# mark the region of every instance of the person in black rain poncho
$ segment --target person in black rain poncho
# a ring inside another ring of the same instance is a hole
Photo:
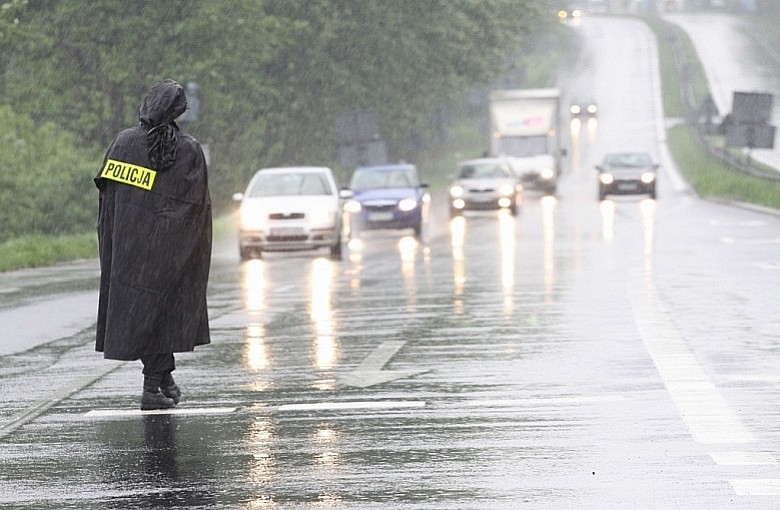
[[[144,375],[141,405],[143,410],[171,408],[179,402],[181,393],[171,374],[175,368],[174,353],[192,351],[195,346],[210,343],[206,298],[206,289],[210,266],[212,225],[206,161],[198,140],[179,131],[176,120],[186,109],[185,89],[173,80],[164,80],[150,89],[140,109],[138,126],[121,131],[108,148],[102,167],[95,180],[99,193],[98,237],[101,273],[97,323],[96,350],[104,353],[105,359],[142,361]]]

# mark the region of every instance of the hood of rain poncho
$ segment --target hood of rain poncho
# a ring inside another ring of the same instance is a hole
[[[149,91],[139,111],[139,119],[141,124],[147,131],[147,137],[148,145],[147,152],[150,163],[156,169],[162,171],[166,170],[172,166],[176,158],[177,136],[178,127],[174,121],[187,109],[187,102],[184,88],[178,83],[171,79],[167,79],[154,85]]]

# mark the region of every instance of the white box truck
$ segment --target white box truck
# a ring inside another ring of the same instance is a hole
[[[534,189],[539,189],[549,193],[555,193],[561,168],[560,159],[567,152],[561,147],[560,136],[560,90],[552,88],[538,89],[493,90],[489,99],[491,136],[491,155],[495,157],[509,157],[524,186]]]

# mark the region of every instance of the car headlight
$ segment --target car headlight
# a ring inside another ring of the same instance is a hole
[[[598,109],[597,105],[593,104],[590,104],[587,108],[588,113],[592,115],[596,114],[598,110]]]
[[[643,183],[647,184],[651,183],[655,180],[656,176],[654,172],[644,172],[643,174],[642,172],[640,179]]]
[[[545,168],[540,171],[540,177],[543,179],[550,179],[554,177],[554,173],[553,169],[549,168]]]
[[[576,115],[580,114],[581,110],[581,107],[578,105],[572,105],[570,108],[570,112],[575,115]]]
[[[312,217],[312,226],[315,228],[323,228],[321,227],[329,228],[333,226],[335,222],[335,211],[322,211]]]
[[[348,200],[344,205],[344,209],[346,212],[355,214],[360,212],[362,208],[361,203],[355,200]]]
[[[499,193],[503,196],[509,196],[514,194],[515,192],[515,188],[513,185],[509,184],[502,184],[499,189]]]
[[[262,230],[262,227],[266,225],[265,219],[265,215],[262,210],[256,207],[251,207],[246,205],[240,208],[240,226],[242,230],[254,230],[252,231]]]
[[[606,173],[600,173],[599,178],[600,182],[604,184],[611,184],[614,180],[614,178],[612,174]]]
[[[417,201],[413,199],[409,198],[403,198],[398,204],[399,210],[407,212],[412,210],[417,207]]]
[[[464,193],[464,189],[460,186],[459,185],[455,185],[450,188],[450,195],[455,198],[457,198],[462,197]]]

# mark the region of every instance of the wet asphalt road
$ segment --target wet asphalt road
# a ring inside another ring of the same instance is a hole
[[[95,261],[0,275],[0,326],[5,336],[38,344],[34,349],[6,347],[0,362],[0,509],[227,508],[411,508],[430,509],[780,508],[780,432],[777,403],[780,398],[780,217],[698,200],[677,177],[659,141],[659,111],[653,83],[653,45],[642,25],[631,21],[602,19],[581,26],[587,42],[568,89],[592,93],[602,109],[597,126],[570,126],[570,159],[556,198],[527,193],[519,216],[484,212],[449,221],[441,197],[434,197],[432,221],[423,243],[398,233],[372,233],[349,248],[339,263],[313,253],[273,254],[241,265],[232,238],[217,244],[209,292],[213,344],[177,357],[176,377],[185,394],[175,414],[142,414],[137,410],[141,384],[140,363],[113,364],[93,352],[89,304],[98,284]],[[658,201],[628,196],[597,202],[594,166],[603,152],[624,146],[648,149],[662,164]],[[61,324],[64,336],[51,338],[50,325]]]

